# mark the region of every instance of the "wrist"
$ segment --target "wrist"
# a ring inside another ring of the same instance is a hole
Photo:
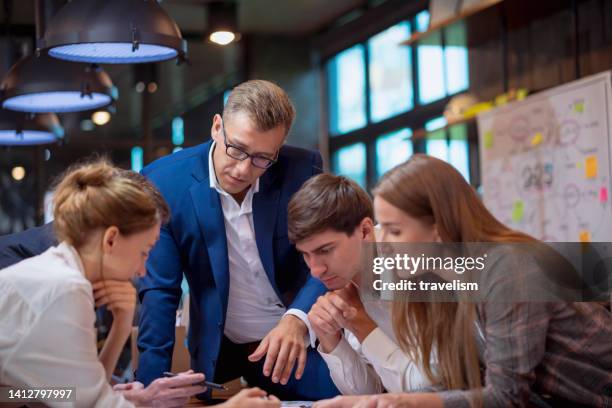
[[[304,322],[298,316],[291,314],[286,314],[286,315],[282,317],[281,321],[285,319],[286,322],[295,325],[297,322],[297,326],[304,332],[305,335],[308,331],[308,328]]]
[[[133,316],[125,315],[126,316],[117,315],[113,315],[113,319],[111,327],[111,331],[113,329],[117,330],[121,332],[130,332],[132,327],[133,321]]]
[[[355,336],[361,344],[366,339],[368,335],[378,327],[376,323],[367,315],[361,315],[359,318],[354,320],[351,325],[350,330]]]
[[[122,393],[125,399],[131,402],[135,405],[138,406],[142,405],[146,405],[148,402],[145,396],[145,390],[143,389],[139,389],[137,390],[133,390],[123,391]]]
[[[337,346],[341,340],[342,336],[341,332],[338,332],[334,335],[327,335],[319,337],[319,344],[321,348],[321,351],[327,354],[331,353]]]

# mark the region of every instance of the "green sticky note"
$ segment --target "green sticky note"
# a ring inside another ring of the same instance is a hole
[[[486,131],[484,135],[484,145],[485,149],[489,149],[493,147],[494,141],[493,133],[490,129],[489,131]]]
[[[584,111],[584,102],[579,102],[574,105],[574,108],[575,112],[579,113],[583,113]]]
[[[524,203],[521,201],[515,201],[512,212],[512,220],[515,222],[519,222],[523,219],[524,213]]]

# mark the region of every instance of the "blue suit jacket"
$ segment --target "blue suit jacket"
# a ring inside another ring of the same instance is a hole
[[[54,234],[53,227],[53,222],[37,227],[31,228],[21,232],[9,235],[0,236],[0,270],[28,258],[38,255],[42,253],[52,246],[57,245],[57,240]]]
[[[211,141],[158,160],[146,167],[142,172],[158,187],[171,208],[171,218],[168,224],[162,227],[159,241],[151,252],[147,264],[147,275],[140,281],[139,294],[142,305],[140,318],[138,342],[140,354],[137,378],[146,385],[170,369],[174,338],[175,316],[181,293],[180,283],[184,272],[190,288],[190,324],[188,336],[188,345],[194,370],[205,373],[207,378],[213,378],[224,329],[228,301],[229,277],[227,247],[223,213],[218,192],[210,187],[208,157]],[[307,313],[314,302],[326,290],[321,282],[311,277],[301,256],[287,238],[287,208],[290,198],[308,178],[321,172],[321,158],[318,153],[284,145],[279,154],[278,161],[261,176],[259,190],[253,197],[253,217],[257,246],[263,266],[274,289],[287,308],[297,308]]]

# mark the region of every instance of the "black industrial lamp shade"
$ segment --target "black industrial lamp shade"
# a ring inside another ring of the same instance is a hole
[[[36,114],[38,115],[19,113],[0,109],[0,145],[8,146],[29,145],[37,145],[54,143],[60,140],[64,137],[64,130],[56,114],[50,113]]]
[[[77,64],[52,58],[44,53],[37,57],[32,55],[23,58],[14,65],[6,75],[0,87],[3,108],[23,112],[74,112],[101,108],[110,104],[118,97],[118,93],[109,76],[100,67],[93,65]]]
[[[187,43],[181,36],[180,30],[170,16],[153,0],[73,0],[61,8],[54,16],[48,25],[43,38],[39,42],[39,49],[47,50],[52,57],[78,62],[101,63],[140,63],[161,61],[176,58],[180,61],[186,57]]]

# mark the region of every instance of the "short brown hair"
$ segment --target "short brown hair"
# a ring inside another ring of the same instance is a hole
[[[165,201],[157,189],[144,176],[132,171],[119,169],[104,158],[71,166],[64,174],[55,188],[54,207],[54,229],[59,241],[64,241],[77,248],[85,243],[90,233],[96,229],[116,226],[122,234],[128,235],[148,229],[158,222],[164,223],[168,220],[169,210]]]
[[[271,82],[263,80],[249,80],[233,88],[224,107],[223,116],[225,118],[235,113],[242,112],[246,113],[260,131],[265,131],[284,125],[287,135],[295,118],[295,109],[289,97],[284,90],[277,85]]]
[[[288,206],[288,230],[289,240],[294,243],[301,241],[319,232],[330,229],[351,235],[366,216],[373,219],[373,208],[369,195],[355,182],[345,177],[324,173],[309,179],[292,197]]]

